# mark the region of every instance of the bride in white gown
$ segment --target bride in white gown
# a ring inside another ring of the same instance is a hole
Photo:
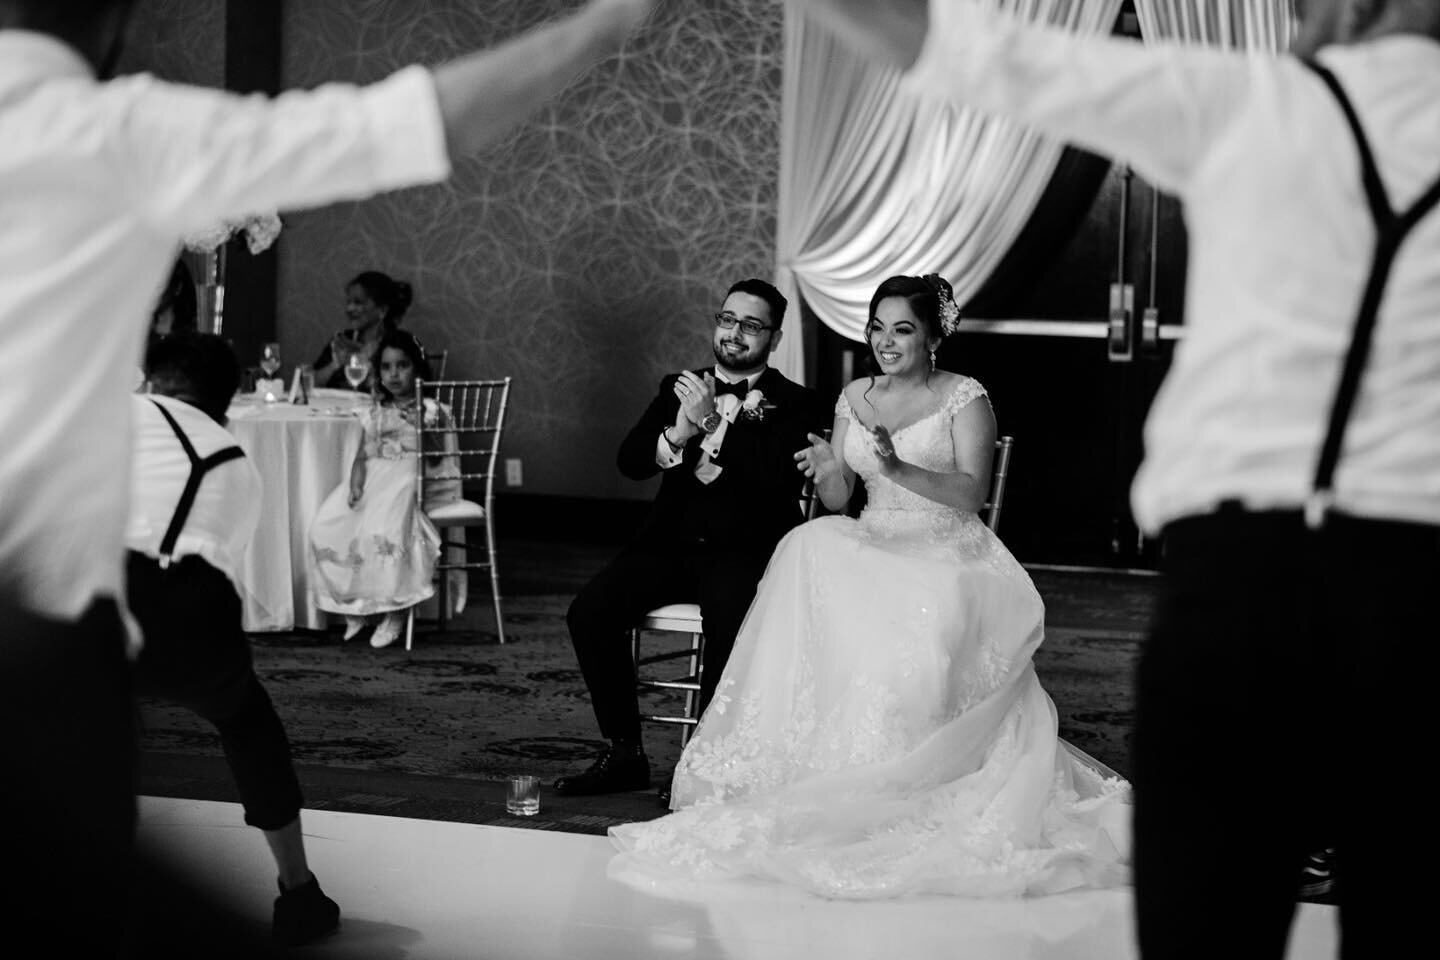
[[[611,829],[612,841],[627,854],[616,868],[700,878],[764,878],[793,884],[830,898],[879,898],[921,892],[979,896],[1037,894],[1128,883],[1129,786],[1110,770],[1058,738],[1056,709],[1036,677],[1031,658],[1043,638],[1044,606],[1028,575],[977,515],[988,489],[996,425],[984,389],[973,379],[933,370],[933,350],[957,320],[948,284],[934,277],[891,277],[872,298],[867,336],[882,374],[850,383],[837,403],[832,446],[817,436],[797,458],[829,510],[846,506],[857,474],[865,480],[869,499],[859,519],[829,515],[798,527],[777,546],[714,697],[676,768],[670,816]]]

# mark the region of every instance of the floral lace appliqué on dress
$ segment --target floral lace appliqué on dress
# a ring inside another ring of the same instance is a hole
[[[928,500],[882,477],[867,431],[849,429],[841,453],[867,485],[868,503],[860,518],[824,517],[796,528],[778,545],[719,685],[716,697],[682,756],[673,783],[674,813],[658,820],[611,829],[629,869],[699,878],[760,878],[786,882],[831,898],[878,898],[923,892],[1006,897],[1128,882],[1129,787],[1111,771],[1058,738],[1055,708],[1036,677],[1031,658],[1043,639],[1044,605],[1025,571],[976,515]],[[891,435],[900,458],[938,472],[957,471],[951,429],[955,414],[986,392],[977,382],[963,377],[934,411]],[[858,423],[843,394],[836,415]]]

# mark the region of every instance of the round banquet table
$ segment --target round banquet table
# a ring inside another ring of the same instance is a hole
[[[241,558],[238,571],[243,605],[243,629],[252,632],[326,628],[330,616],[313,605],[307,543],[309,527],[325,497],[348,476],[353,459],[363,437],[358,415],[370,402],[369,394],[317,388],[308,405],[296,405],[283,401],[267,403],[251,395],[239,395],[228,411],[230,429],[263,479],[261,520],[254,537]]]

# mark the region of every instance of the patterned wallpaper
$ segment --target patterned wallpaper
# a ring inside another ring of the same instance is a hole
[[[450,183],[288,217],[280,243],[279,331],[288,360],[312,359],[342,322],[342,284],[360,269],[381,269],[415,285],[415,304],[407,322],[431,348],[450,348],[448,376],[516,378],[504,455],[524,458],[524,493],[630,498],[649,497],[653,488],[622,479],[614,467],[615,449],[667,371],[709,361],[709,319],[731,280],[772,274],[778,170],[783,7],[774,0],[711,0],[669,5],[624,52],[586,75],[505,143],[458,167]],[[435,63],[510,36],[577,4],[544,0],[287,0],[284,25],[284,85],[309,87],[328,80],[372,81],[409,62]]]
[[[139,0],[134,7],[126,44],[118,69],[124,73],[143,70],[168,80],[219,87],[224,85],[225,0]]]

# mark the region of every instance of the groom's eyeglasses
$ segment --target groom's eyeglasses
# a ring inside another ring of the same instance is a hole
[[[749,336],[756,336],[761,332],[774,329],[751,320],[743,320],[728,312],[722,312],[714,315],[714,321],[717,327],[726,330],[734,329],[737,325],[743,333]]]

